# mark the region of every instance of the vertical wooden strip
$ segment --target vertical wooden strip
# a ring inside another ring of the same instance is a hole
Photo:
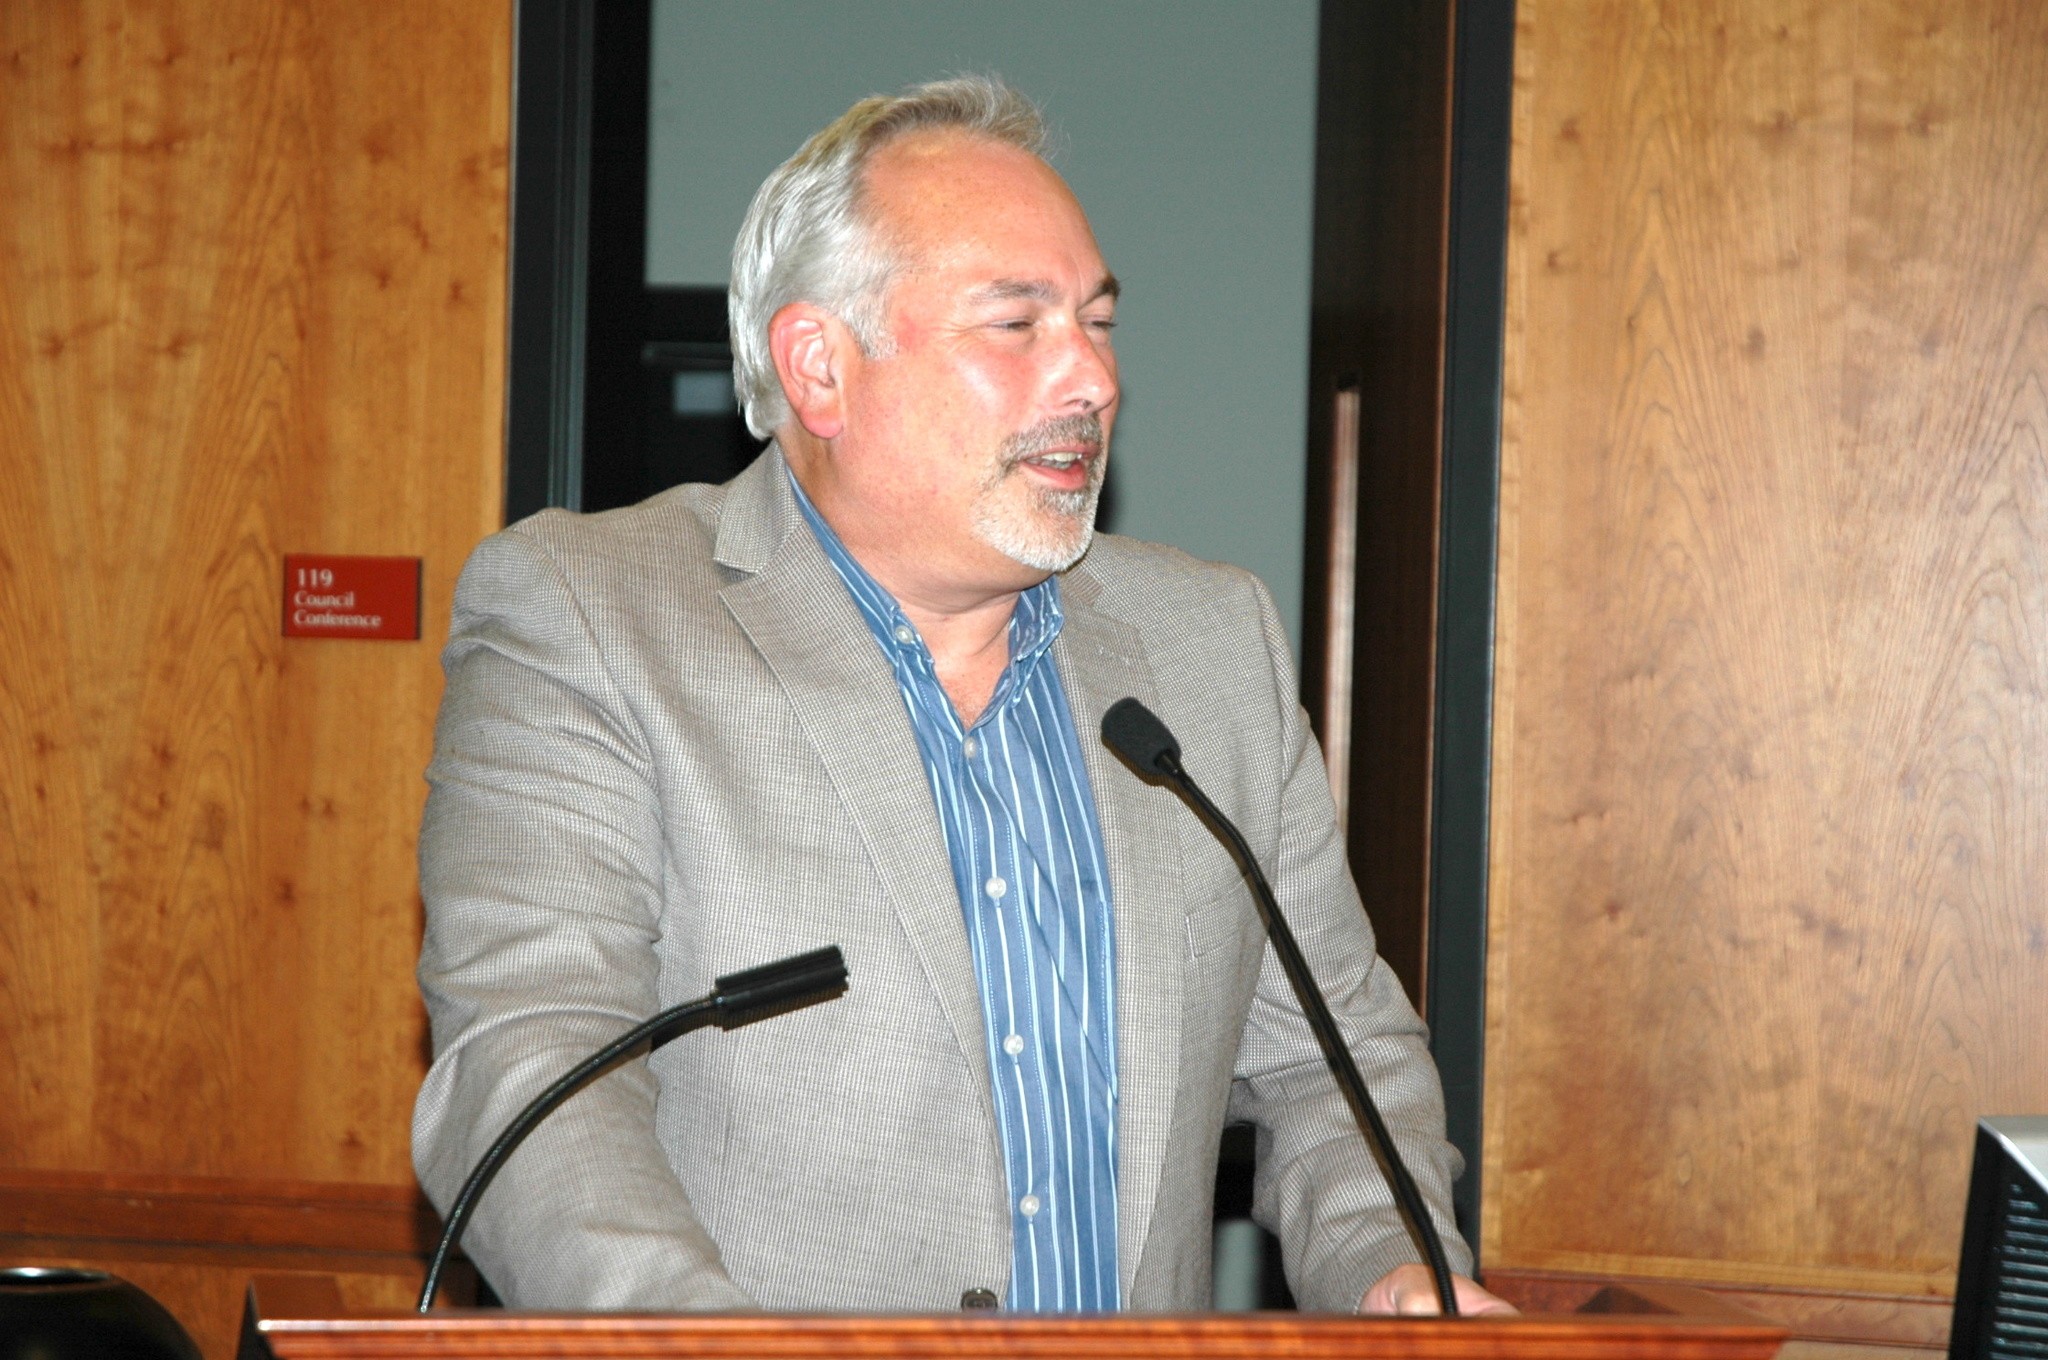
[[[1360,407],[1360,392],[1356,386],[1343,386],[1336,393],[1332,402],[1328,522],[1329,543],[1325,605],[1324,673],[1322,691],[1322,746],[1341,829],[1347,822],[1350,785],[1356,579]]]
[[[0,1108],[12,1112],[0,1125],[0,1156],[12,1162],[55,1160],[89,1144],[91,1135],[94,1001],[99,940],[93,903],[104,856],[90,838],[88,811],[99,790],[84,742],[94,715],[82,712],[72,689],[64,597],[47,586],[61,575],[67,542],[37,451],[57,444],[52,385],[84,320],[98,312],[89,299],[90,265],[67,268],[42,245],[84,215],[65,190],[82,187],[45,169],[65,152],[43,129],[17,114],[0,140],[0,173],[10,190],[0,227],[0,353],[0,663],[0,894]],[[76,14],[59,7],[18,7],[9,17],[0,89],[10,111],[46,103],[66,108],[82,137],[89,122],[75,70],[51,72],[31,86],[24,65],[83,50],[90,36]]]

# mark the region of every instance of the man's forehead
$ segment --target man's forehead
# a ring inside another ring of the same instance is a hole
[[[878,150],[868,166],[865,193],[871,223],[889,238],[914,273],[951,267],[982,275],[965,295],[974,303],[1022,300],[1079,304],[1118,296],[1121,286],[1102,264],[1081,206],[1063,179],[1036,154],[1004,142],[950,130],[913,132]],[[1031,255],[1043,244],[1094,258],[1088,277],[1078,283],[1059,269],[1025,261],[1016,251]]]
[[[863,197],[886,215],[920,217],[937,211],[942,217],[972,217],[978,212],[1004,213],[1010,202],[1049,198],[1063,200],[1079,213],[1079,204],[1062,177],[1038,156],[1026,149],[983,136],[945,128],[904,134],[876,151],[864,170]]]

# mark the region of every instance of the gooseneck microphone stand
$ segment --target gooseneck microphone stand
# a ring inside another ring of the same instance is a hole
[[[1167,780],[1197,808],[1207,823],[1223,837],[1249,879],[1271,941],[1337,1081],[1381,1157],[1391,1188],[1412,1236],[1423,1250],[1444,1317],[1458,1316],[1451,1271],[1437,1229],[1344,1040],[1255,856],[1237,827],[1219,810],[1181,766],[1179,745],[1165,724],[1136,698],[1127,697],[1110,706],[1102,722],[1103,741],[1138,771]]]
[[[416,1311],[428,1313],[447,1258],[488,1186],[511,1154],[538,1124],[578,1091],[644,1046],[649,1053],[675,1038],[714,1022],[727,1030],[835,997],[846,990],[848,972],[840,948],[830,946],[718,979],[711,995],[667,1009],[633,1028],[570,1070],[538,1095],[508,1124],[468,1176],[453,1204],[427,1270]]]

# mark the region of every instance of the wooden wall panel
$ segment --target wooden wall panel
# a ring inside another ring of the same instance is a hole
[[[1665,4],[1520,0],[1510,261],[1488,1042],[1484,1256],[1490,1268],[1579,1270],[1905,1296],[1946,1292],[1954,1270],[1973,1120],[2048,1103],[2048,251],[2048,11],[2030,0],[1722,0]]]
[[[339,1275],[352,1306],[408,1309],[419,1294],[424,1262],[441,1225],[409,1187],[318,1182],[0,1170],[0,1261],[79,1266],[110,1271],[137,1284],[170,1306],[210,1356],[232,1356],[245,1292],[252,1274],[280,1270]],[[443,1295],[451,1303],[474,1302],[474,1274],[460,1262]]]
[[[511,0],[397,6],[231,0],[56,0],[0,7],[0,546],[0,1168],[410,1184],[405,1131],[426,1045],[411,974],[419,927],[412,852],[453,578],[468,548],[499,521]],[[281,556],[288,550],[423,556],[426,639],[416,643],[290,641],[279,637]]]

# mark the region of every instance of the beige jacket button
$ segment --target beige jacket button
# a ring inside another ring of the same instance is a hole
[[[999,1300],[994,1292],[985,1288],[971,1288],[962,1293],[960,1305],[963,1310],[993,1310],[999,1306]]]

